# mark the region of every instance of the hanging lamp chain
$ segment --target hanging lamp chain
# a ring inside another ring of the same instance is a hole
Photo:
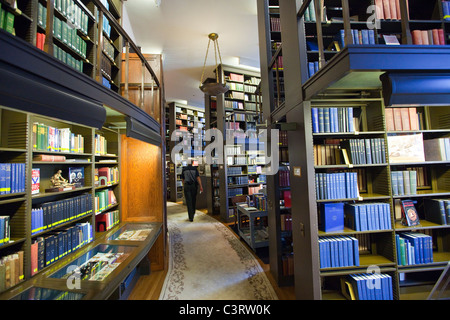
[[[214,46],[215,63],[216,67],[216,80],[218,84],[219,82],[219,74],[217,56],[219,57],[220,64],[222,65],[221,53],[220,52],[218,41],[218,35],[216,34],[210,34],[205,58],[201,77],[200,86],[203,84],[204,75],[206,66],[206,63],[209,51],[210,43],[212,39]]]
[[[205,70],[206,62],[209,50],[211,39],[209,39],[207,47],[206,56],[205,56],[203,68],[202,73],[200,84],[201,86],[203,83],[204,74]]]

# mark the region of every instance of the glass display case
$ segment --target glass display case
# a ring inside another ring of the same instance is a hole
[[[116,240],[137,241],[143,241],[150,235],[154,228],[154,226],[150,224],[127,224],[122,227],[108,238],[108,240]]]
[[[51,275],[50,278],[67,279],[70,277],[74,278],[78,278],[82,280],[95,281],[102,281],[106,279],[108,275],[112,273],[122,262],[124,262],[136,247],[131,246],[101,244],[84,254],[75,260],[69,263]]]
[[[85,295],[84,293],[56,290],[58,289],[52,289],[37,287],[32,287],[22,292],[11,300],[81,300]]]

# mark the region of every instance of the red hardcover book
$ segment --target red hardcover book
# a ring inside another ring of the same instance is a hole
[[[411,107],[409,108],[408,109],[409,113],[410,127],[411,130],[419,130],[418,118],[416,109],[415,107]]]
[[[400,3],[399,1],[401,0],[396,0],[396,7],[397,19],[401,20],[401,12]]]
[[[97,232],[103,232],[107,230],[107,227],[106,214],[95,215],[96,224],[96,228]]]
[[[410,129],[409,108],[400,108],[401,112],[402,130],[405,131],[409,131]]]
[[[287,190],[283,192],[284,198],[285,207],[287,208],[291,208],[291,191],[289,190]]]
[[[433,43],[434,45],[438,45],[440,44],[439,35],[438,29],[433,29],[432,32],[433,39]]]
[[[38,253],[38,242],[36,242],[31,245],[31,276],[32,276],[38,272],[38,261],[37,257]]]
[[[391,19],[391,15],[390,4],[389,0],[383,0],[383,4],[384,16],[385,19]]]
[[[396,4],[396,0],[388,0],[389,2],[390,9],[391,19],[398,19],[397,14]]]
[[[100,186],[111,184],[110,173],[110,171],[108,167],[103,167],[98,169],[99,183]]]
[[[394,117],[393,108],[386,108],[385,111],[385,115],[387,131],[394,131],[395,129],[394,121]]]
[[[401,108],[394,108],[393,111],[394,115],[394,119],[395,131],[401,131],[403,130],[402,125],[402,121]]]
[[[428,35],[428,30],[421,30],[421,34],[422,42],[423,45],[429,45],[430,43]]]
[[[442,29],[438,29],[439,43],[440,45],[444,45],[446,44],[445,41],[444,30]]]
[[[423,44],[422,39],[422,35],[421,30],[413,30],[412,32],[413,44],[416,45],[421,45]]]
[[[385,19],[384,15],[383,4],[383,0],[375,0],[376,10],[376,15],[379,20]]]

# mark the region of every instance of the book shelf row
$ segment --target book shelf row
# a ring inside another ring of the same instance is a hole
[[[357,49],[359,53],[384,45],[415,44],[414,35],[423,35],[426,44],[445,45],[449,40],[446,1],[384,1],[380,0],[304,1],[302,5],[285,2],[260,0],[258,4],[260,32],[267,40],[260,47],[262,60],[261,69],[269,83],[263,85],[268,105],[263,114],[272,126],[279,126],[284,121],[298,125],[288,133],[297,143],[280,143],[280,154],[287,163],[289,183],[281,185],[282,170],[275,179],[269,178],[269,187],[275,187],[275,203],[280,205],[269,212],[270,226],[276,229],[269,246],[272,252],[271,270],[279,284],[295,285],[296,297],[302,299],[402,299],[415,289],[422,293],[428,281],[433,284],[450,259],[449,232],[446,207],[450,194],[447,156],[449,131],[448,105],[415,105],[384,106],[383,88],[366,89],[376,85],[365,79],[373,74],[361,69],[358,78],[340,82],[330,70],[330,61],[342,67],[350,49],[341,54],[346,45],[365,45]],[[362,290],[362,285],[374,280],[367,270],[375,266],[382,290],[377,293]],[[289,210],[281,206],[286,186],[298,192]],[[358,245],[359,265],[350,261],[348,238],[356,238]],[[400,245],[398,239],[406,239],[407,235],[415,238],[406,245]],[[307,101],[298,91],[300,82],[304,94],[309,93],[312,99]],[[335,219],[341,222],[336,230],[328,229]],[[367,26],[370,21],[377,23],[375,29]],[[283,69],[277,68],[282,55]],[[333,244],[334,250],[323,246]],[[318,182],[319,177],[330,183]],[[327,65],[318,77],[316,73]]]
[[[0,111],[1,117],[0,162],[0,184],[2,191],[0,202],[2,213],[0,220],[0,287],[3,291],[39,273],[48,266],[90,242],[94,239],[93,229],[105,231],[95,224],[104,224],[106,216],[115,226],[120,220],[120,209],[118,205],[120,197],[119,172],[119,132],[107,128],[97,129],[73,123],[1,107]],[[70,185],[55,187],[52,181],[58,172]],[[16,274],[20,264],[21,271],[18,282]],[[109,211],[116,207],[115,213],[111,219]],[[24,259],[15,259],[21,255]],[[111,227],[111,222],[106,226]]]

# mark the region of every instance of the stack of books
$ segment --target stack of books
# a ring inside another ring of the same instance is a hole
[[[350,236],[335,236],[333,237],[319,237],[319,244],[320,268],[348,267],[349,266],[359,266],[359,253],[358,248],[359,244],[358,240],[354,237]]]
[[[397,258],[399,265],[410,265],[432,263],[433,261],[433,253],[432,249],[433,245],[431,236],[422,233],[414,232],[406,232],[404,233],[396,234],[396,238]]]

